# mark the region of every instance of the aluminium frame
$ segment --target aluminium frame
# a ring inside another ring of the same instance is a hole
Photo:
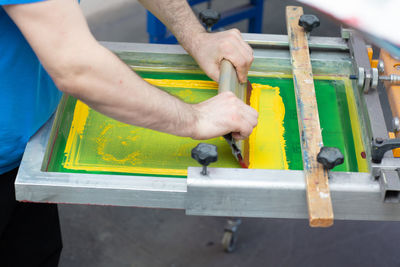
[[[192,215],[231,216],[278,218],[308,218],[306,201],[304,176],[302,171],[282,170],[253,170],[209,168],[209,176],[200,175],[201,168],[188,167],[188,178],[166,178],[142,176],[43,172],[41,168],[52,129],[53,117],[29,140],[15,183],[17,200],[39,202],[107,205],[181,209]],[[382,202],[379,182],[372,173],[330,172],[330,184],[333,207],[336,219],[357,220],[400,220],[400,205]],[[179,45],[169,45],[114,43],[103,43],[107,47],[113,51],[123,60],[134,68],[160,67],[173,69],[185,65],[179,70],[190,69],[198,69],[196,64]],[[263,72],[282,74],[291,74],[290,56],[286,36],[243,34],[244,38],[255,47],[255,59],[251,71],[253,75]],[[311,58],[314,75],[323,75],[341,72],[340,76],[351,74],[353,65],[346,42],[342,38],[310,37]],[[371,164],[371,169],[392,169],[400,165],[400,160],[386,156],[381,164]],[[384,121],[376,121],[370,122],[363,108],[363,97],[360,93],[358,101],[360,115],[367,123],[373,123],[375,127],[384,126]],[[377,113],[381,113],[380,103],[375,101],[373,105],[378,105]],[[370,134],[366,133],[364,139],[368,140]],[[363,124],[362,129],[369,128]],[[152,62],[147,63],[149,56]],[[354,81],[355,92],[357,87]],[[368,147],[368,142],[363,144]]]

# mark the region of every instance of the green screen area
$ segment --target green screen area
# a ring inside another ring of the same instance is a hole
[[[355,148],[351,126],[344,82],[340,80],[315,80],[315,86],[324,145],[338,147],[344,155],[346,161],[342,165],[335,167],[333,171],[346,171],[357,172],[358,168],[355,153]],[[163,157],[161,161],[166,162],[165,166],[156,166],[160,168],[186,168],[190,166],[199,166],[199,164],[188,156],[184,160],[174,161],[171,155],[159,153],[164,150],[173,151],[177,139],[180,144],[190,149],[200,142],[186,138],[181,138],[161,133],[154,132],[154,135],[150,135],[139,141],[134,139],[130,140],[124,134],[124,125],[107,131],[105,135],[110,141],[102,146],[102,153],[107,155],[107,149],[112,148],[114,142],[119,142],[123,139],[127,142],[137,142],[136,146],[144,146],[148,160],[142,160],[141,164],[146,167],[152,168],[152,158]],[[292,78],[249,77],[250,82],[279,87],[285,108],[284,126],[285,130],[284,137],[286,144],[285,148],[289,169],[296,170],[302,170],[302,162],[295,97]],[[87,173],[83,170],[76,170],[66,169],[62,166],[66,159],[64,153],[66,142],[70,128],[76,101],[73,97],[68,97],[62,107],[63,111],[57,118],[56,122],[58,126],[55,137],[51,142],[50,157],[47,170],[57,172],[74,172]],[[231,154],[230,148],[222,138],[216,138],[205,142],[218,145],[219,159],[217,163],[212,164],[213,167],[240,167]],[[138,73],[144,78],[186,80],[210,80],[205,75],[192,73],[175,73],[143,71]],[[186,94],[182,94],[183,89],[175,88],[162,88],[170,93],[182,98],[185,102],[197,103],[213,96],[218,92],[215,90],[201,90],[201,97],[192,98]],[[99,154],[87,148],[81,156],[91,158],[95,161]],[[91,123],[90,119],[96,119],[97,114],[90,114],[87,123]],[[138,137],[143,129],[135,126]],[[109,118],[105,118],[103,128],[107,126]],[[102,171],[90,171],[90,173],[111,173]],[[162,144],[153,141],[162,139]],[[91,141],[102,142],[99,138]],[[129,150],[121,153],[129,154]],[[125,164],[130,164],[128,159]],[[135,161],[134,157],[130,160]],[[147,175],[155,175],[151,173]]]

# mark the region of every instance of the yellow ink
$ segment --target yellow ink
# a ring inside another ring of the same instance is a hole
[[[361,157],[361,152],[366,151],[362,140],[362,135],[360,125],[360,119],[357,110],[357,106],[355,98],[352,87],[352,81],[346,76],[335,76],[317,75],[313,75],[314,80],[339,80],[344,82],[349,113],[353,138],[355,149],[356,158],[359,172],[369,172],[369,167],[367,161]],[[252,72],[248,72],[253,76],[263,77],[284,78],[292,79],[293,77],[292,75],[276,73],[270,74],[258,73]]]
[[[79,146],[85,126],[87,118],[89,114],[89,109],[87,105],[79,101],[77,101],[74,112],[74,116],[72,121],[70,130],[65,149],[66,160],[64,164],[64,168],[71,168],[73,169],[75,165],[74,158],[78,159],[79,157]]]
[[[140,149],[144,146],[138,145],[136,150],[132,149],[141,136],[140,130],[123,131],[122,129],[131,126],[118,122],[104,123],[98,131],[98,136],[94,137],[96,142],[96,152],[102,161],[95,164],[84,163],[81,158],[80,147],[80,141],[88,121],[89,112],[94,112],[84,103],[77,101],[65,151],[66,159],[64,163],[64,168],[69,169],[90,171],[113,172],[164,175],[187,175],[187,169],[171,169],[160,166],[149,168],[140,166],[144,162],[154,160],[145,156]],[[253,84],[253,94],[251,100],[252,106],[260,112],[259,124],[250,138],[250,167],[257,168],[287,169],[288,165],[286,161],[285,149],[285,141],[283,137],[284,130],[283,126],[284,108],[278,87],[271,87],[267,85]],[[190,80],[144,79],[155,86],[186,89],[178,92],[177,96],[188,101],[195,101],[195,94],[189,89],[210,89],[217,90],[218,84],[212,81]],[[190,153],[193,143],[181,143],[171,154],[171,160],[177,160],[181,157],[190,157]],[[215,139],[224,144],[223,137]]]
[[[256,84],[252,84],[253,89],[250,101],[251,106],[259,112],[258,124],[249,137],[249,158],[250,164],[249,168],[268,169],[288,169],[288,164],[286,159],[284,133],[284,129],[283,125],[285,113],[285,108],[281,97],[279,94],[279,88],[266,85]]]
[[[146,168],[135,166],[140,164],[146,159],[146,155],[141,155],[140,151],[127,151],[132,147],[130,144],[138,139],[140,135],[136,135],[136,131],[129,131],[130,135],[122,137],[118,133],[118,127],[131,127],[117,122],[104,126],[96,140],[97,145],[96,152],[106,164],[96,163],[98,164],[91,164],[81,163],[80,143],[87,121],[90,112],[94,112],[85,104],[78,100],[75,106],[74,115],[64,151],[65,157],[64,168],[78,170],[112,172],[137,173],[145,174],[150,173],[162,175],[187,175],[187,170],[160,168]],[[187,89],[179,92],[177,96],[191,102],[196,101],[195,96],[190,89],[206,89],[217,90],[218,84],[212,81],[188,80],[150,79],[144,79],[148,82],[158,87],[182,88]],[[186,145],[179,148],[175,156],[183,156],[190,145]],[[118,150],[115,149],[116,144],[115,139],[119,142]]]
[[[100,135],[96,140],[98,146],[97,149],[97,154],[100,155],[103,160],[119,164],[123,164],[128,162],[133,165],[140,163],[140,158],[139,160],[140,152],[138,151],[129,151],[128,141],[130,143],[136,141],[138,138],[138,136],[129,136],[125,138],[121,136],[114,137],[118,133],[120,128],[125,127],[129,127],[129,125],[123,124],[116,124],[114,125],[107,125],[100,134]],[[109,148],[109,147],[114,145],[114,143],[109,144],[108,141],[113,140],[113,137],[122,145],[119,150],[118,156],[113,154],[113,147]]]
[[[366,159],[362,159],[361,152],[365,151],[362,140],[362,136],[360,126],[354,95],[352,91],[351,80],[346,78],[344,81],[349,112],[350,120],[355,148],[355,154],[357,162],[359,172],[368,172],[369,167]]]
[[[184,99],[189,102],[194,102],[196,99],[196,97],[191,90],[187,89],[185,90],[183,90],[178,93],[177,96],[178,97],[181,99]]]
[[[144,80],[155,86],[164,87],[182,88],[195,89],[214,89],[212,90],[218,89],[218,83],[217,83],[213,81],[193,80],[182,80],[160,79],[155,79],[145,78]]]

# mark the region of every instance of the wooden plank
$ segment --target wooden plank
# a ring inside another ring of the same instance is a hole
[[[317,161],[317,155],[323,145],[317,105],[311,65],[307,38],[303,28],[298,25],[299,18],[303,13],[302,7],[291,6],[287,6],[286,11],[286,18],[292,64],[294,85],[296,97],[300,137],[306,186],[309,215],[309,222],[311,227],[330,227],[333,223],[333,213],[329,187],[328,182],[328,172]]]

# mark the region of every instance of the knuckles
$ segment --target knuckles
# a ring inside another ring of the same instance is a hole
[[[229,55],[233,54],[234,49],[232,44],[229,40],[225,39],[223,40],[219,43],[219,50],[223,53]]]
[[[233,92],[229,91],[225,91],[227,92],[223,92],[217,96],[219,96],[225,98],[225,99],[230,101],[234,101],[238,98],[236,96]]]
[[[230,29],[229,32],[235,36],[237,36],[241,37],[241,32],[236,28],[232,28],[234,29]]]
[[[250,53],[249,56],[250,64],[249,62],[250,67],[251,65],[254,60],[254,54],[252,53]]]

